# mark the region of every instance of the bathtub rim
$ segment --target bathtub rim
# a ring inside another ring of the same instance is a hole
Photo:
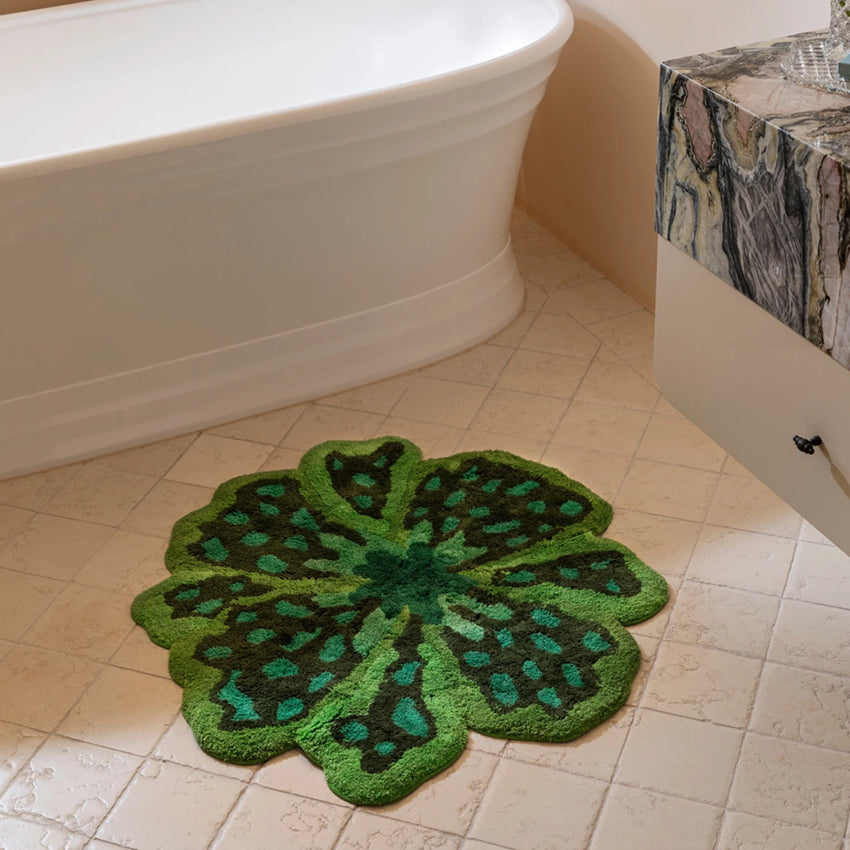
[[[64,151],[26,159],[0,163],[0,182],[69,169],[85,167],[109,160],[133,158],[288,126],[307,124],[342,115],[354,114],[476,87],[523,70],[558,54],[572,33],[574,26],[574,15],[565,0],[535,0],[551,7],[556,16],[554,26],[540,38],[518,49],[481,63],[408,82],[303,106],[228,119],[200,126],[115,144],[100,145],[80,150]],[[172,0],[82,0],[61,6],[0,15],[0,33],[7,28],[12,29],[21,16],[79,17],[113,7],[152,6],[166,5]]]

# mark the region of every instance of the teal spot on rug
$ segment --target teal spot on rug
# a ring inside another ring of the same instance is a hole
[[[418,506],[414,511],[414,517],[421,517],[428,513],[428,506]]]
[[[323,662],[328,663],[332,663],[338,660],[343,654],[345,650],[345,639],[343,635],[334,635],[328,639],[319,654],[319,659]]]
[[[376,752],[380,755],[388,755],[393,752],[396,748],[396,744],[387,741],[377,743],[374,748]]]
[[[393,678],[396,683],[401,686],[410,686],[414,681],[417,669],[421,666],[421,662],[416,661],[407,662],[398,670],[393,674]]]
[[[263,496],[268,496],[274,498],[278,498],[286,492],[286,487],[282,484],[272,484],[259,487],[256,491],[257,494]]]
[[[301,535],[296,535],[286,539],[283,544],[288,548],[301,551],[305,551],[309,548],[306,539]]]
[[[447,507],[451,508],[453,507],[466,498],[466,493],[462,490],[456,490],[445,499],[444,504]]]
[[[476,651],[467,651],[463,657],[467,664],[473,667],[478,668],[486,666],[491,663],[491,657],[489,653]]]
[[[302,701],[295,697],[293,697],[279,703],[276,713],[276,719],[282,722],[286,721],[300,714],[304,709],[304,705]]]
[[[473,466],[462,476],[463,480],[470,482],[476,481],[479,477],[477,470],[478,470],[478,466]]]
[[[515,530],[521,526],[521,520],[516,519],[488,525],[482,527],[484,531],[491,534],[503,533]]]
[[[250,622],[257,620],[259,615],[255,612],[251,611],[242,611],[236,618],[236,622],[242,624]]]
[[[538,528],[538,533],[547,533],[553,530],[553,527],[547,523],[542,523]]]
[[[509,539],[505,541],[508,546],[515,547],[525,544],[530,539],[524,535],[520,535],[520,536]]]
[[[226,646],[215,646],[207,649],[204,654],[206,658],[210,659],[225,658],[231,655],[232,649]]]
[[[237,593],[243,590],[245,585],[241,582],[234,582],[228,587],[232,592]]]
[[[569,663],[562,664],[563,675],[570,686],[576,688],[584,688],[584,682],[580,670],[575,664]]]
[[[392,717],[394,724],[414,737],[426,737],[429,731],[428,724],[416,707],[413,699],[409,697],[403,697],[398,703],[393,713]]]
[[[540,486],[539,482],[533,481],[528,481],[510,488],[505,492],[511,496],[524,496]]]
[[[260,503],[260,510],[264,515],[269,516],[276,516],[280,514],[280,510],[277,506],[264,502]]]
[[[490,494],[494,493],[502,483],[500,479],[492,479],[482,486],[482,490],[487,493]]]
[[[343,469],[344,465],[340,459],[334,458],[332,465],[333,471],[339,471]]]
[[[558,696],[554,688],[548,687],[542,689],[537,692],[537,697],[539,701],[554,708],[557,708],[561,706],[562,702]]]
[[[297,527],[307,529],[316,532],[320,530],[319,526],[310,512],[305,508],[301,508],[293,514],[291,518],[291,523]]]
[[[535,501],[529,502],[527,506],[530,511],[537,514],[542,514],[546,509],[546,504],[542,501],[537,500]]]
[[[536,647],[542,651],[554,654],[560,654],[562,650],[561,646],[549,637],[538,632],[531,634],[530,638]]]
[[[387,464],[388,460],[386,455],[382,455],[379,459],[374,462],[374,466],[378,468],[382,468]]]
[[[357,611],[345,611],[335,616],[335,622],[342,624],[347,624],[357,616]]]
[[[333,673],[326,671],[314,677],[310,682],[308,686],[308,692],[313,693],[325,687],[334,677]]]
[[[606,585],[606,589],[610,592],[616,594],[621,593],[621,588],[619,584],[615,580],[611,579]]]
[[[490,509],[484,505],[479,507],[475,507],[469,510],[469,515],[476,518],[482,518],[490,515]]]
[[[237,511],[226,514],[224,518],[227,523],[234,525],[239,525],[246,524],[250,521],[250,517],[246,514],[242,512]]]
[[[219,692],[220,699],[232,706],[235,710],[233,721],[238,722],[259,720],[260,716],[255,712],[253,701],[236,686],[236,681],[241,674],[241,671],[233,671],[227,683]]]
[[[216,562],[223,562],[228,556],[228,552],[223,545],[219,538],[216,537],[204,542],[202,546],[207,557]]]
[[[584,510],[581,504],[573,500],[569,500],[561,505],[560,510],[561,513],[568,516],[575,516],[579,514]]]
[[[178,601],[188,601],[198,597],[201,593],[200,588],[194,587],[182,591],[177,594],[175,598]]]
[[[588,631],[585,635],[582,642],[583,642],[584,646],[594,652],[603,652],[609,649],[611,646],[600,634],[594,631]]]
[[[196,606],[195,611],[200,614],[205,615],[212,613],[222,607],[224,603],[224,600],[219,598],[205,601]]]
[[[267,534],[260,532],[250,532],[242,537],[242,543],[248,546],[254,547],[263,545],[269,540],[269,536]]]
[[[350,721],[340,728],[340,733],[345,741],[354,743],[364,740],[368,737],[369,733],[367,728],[364,724],[357,721]]]
[[[560,619],[546,609],[532,609],[531,615],[535,622],[541,625],[552,628],[557,627],[560,623]]]
[[[353,500],[357,506],[363,510],[367,510],[372,507],[373,503],[373,498],[368,495],[354,495]]]
[[[440,488],[441,484],[440,478],[435,476],[428,480],[425,485],[425,490],[432,491],[436,490]]]
[[[491,689],[496,700],[506,706],[512,706],[518,701],[518,693],[510,675],[506,673],[496,673],[491,676],[490,681]]]
[[[287,659],[279,658],[264,665],[262,669],[266,676],[271,679],[276,679],[298,674],[299,670],[298,665]]]
[[[511,631],[505,627],[495,632],[496,637],[501,646],[505,648],[510,646],[515,642]]]
[[[273,574],[278,574],[283,572],[287,569],[287,564],[276,556],[267,554],[259,557],[256,562],[257,567],[261,570]]]
[[[360,472],[354,474],[352,479],[354,483],[360,486],[368,487],[372,487],[375,483],[375,479],[368,475],[364,473],[358,473]]]
[[[531,679],[536,680],[540,679],[543,674],[538,665],[533,660],[527,660],[522,664],[522,669],[526,676]]]
[[[522,570],[506,575],[504,579],[505,582],[516,584],[525,584],[534,581],[536,577],[535,574],[527,570]]]
[[[460,522],[459,518],[453,517],[447,517],[444,522],[442,526],[442,533],[447,534],[451,533],[459,526]]]
[[[591,565],[591,569],[596,571],[606,569],[610,566],[611,562],[610,558],[604,561],[598,562],[593,562]]]
[[[579,575],[579,570],[576,568],[561,568],[560,572],[563,577],[569,580],[574,580],[578,579]]]
[[[279,600],[276,606],[277,613],[285,617],[302,618],[310,616],[311,613],[309,609],[303,606],[294,605],[286,600]]]
[[[276,636],[276,634],[273,630],[262,628],[258,628],[251,631],[246,637],[247,641],[253,644],[260,644]]]

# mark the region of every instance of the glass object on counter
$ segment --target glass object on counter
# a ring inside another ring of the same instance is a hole
[[[830,29],[799,40],[794,43],[782,63],[782,67],[787,77],[797,83],[822,89],[850,94],[850,81],[843,79],[839,72],[839,64],[850,51],[850,0],[831,0]]]

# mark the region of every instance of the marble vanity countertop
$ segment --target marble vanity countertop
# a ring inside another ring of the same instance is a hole
[[[668,61],[661,65],[655,230],[665,238],[842,364],[850,369],[850,96],[819,91],[786,80],[780,64],[795,40],[812,37],[807,34]]]

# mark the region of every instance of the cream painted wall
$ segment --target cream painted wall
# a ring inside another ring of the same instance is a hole
[[[646,306],[654,306],[656,241],[653,220],[658,65],[661,60],[826,27],[829,19],[829,0],[568,0],[576,19],[575,31],[566,46],[534,121],[525,155],[518,196],[520,206]]]

